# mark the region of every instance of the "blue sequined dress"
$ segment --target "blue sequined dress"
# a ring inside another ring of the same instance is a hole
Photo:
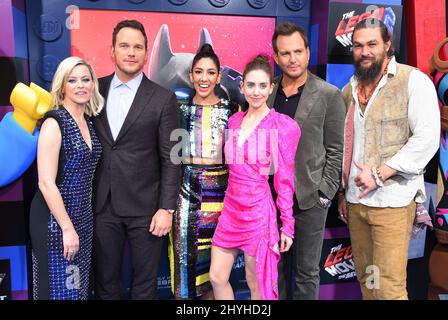
[[[92,151],[87,145],[75,121],[64,107],[48,112],[43,119],[54,118],[58,123],[61,131],[62,139],[56,181],[57,186],[62,196],[65,207],[78,235],[80,243],[80,249],[74,260],[70,262],[63,257],[63,249],[62,232],[56,220],[50,212],[41,192],[37,192],[31,204],[30,217],[30,232],[32,244],[33,276],[33,296],[35,300],[84,300],[88,298],[90,286],[93,228],[92,197],[92,182],[97,163],[101,155],[102,147],[96,135],[91,119],[86,117],[92,143]]]

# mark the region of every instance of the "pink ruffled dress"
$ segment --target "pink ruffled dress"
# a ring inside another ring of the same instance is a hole
[[[294,189],[294,159],[301,132],[297,123],[293,119],[272,109],[261,121],[242,146],[238,146],[238,134],[243,119],[247,112],[238,112],[229,119],[228,126],[228,135],[224,150],[227,163],[229,167],[229,179],[228,186],[224,200],[224,206],[212,242],[214,246],[225,248],[237,248],[252,256],[256,257],[256,270],[261,298],[267,300],[278,300],[277,266],[280,259],[278,226],[277,221],[277,212],[268,182],[269,172],[274,171],[274,186],[278,195],[276,204],[281,214],[282,232],[293,239],[294,233],[294,220],[292,212]]]

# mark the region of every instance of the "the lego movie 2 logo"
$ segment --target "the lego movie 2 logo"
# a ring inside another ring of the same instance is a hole
[[[338,42],[342,44],[345,47],[349,46],[350,48],[352,45],[352,38],[353,30],[355,26],[358,22],[368,18],[372,18],[377,19],[383,22],[388,28],[391,33],[393,33],[394,28],[396,21],[396,15],[391,7],[384,7],[368,6],[365,12],[361,14],[356,14],[356,11],[354,10],[349,11],[343,14],[341,18],[337,28],[334,34]]]
[[[352,63],[352,37],[354,28],[358,22],[366,19],[373,18],[382,21],[393,35],[394,41],[394,47],[397,53],[399,49],[401,34],[402,12],[402,6],[388,5],[389,6],[371,5],[360,3],[345,3],[331,2],[329,8],[328,41],[328,63]],[[369,20],[368,23],[374,23],[374,20]]]
[[[355,268],[352,253],[352,245],[347,245],[339,244],[338,246],[332,247],[326,259],[324,266],[325,271],[333,277],[339,280],[346,280],[351,279],[356,277]]]

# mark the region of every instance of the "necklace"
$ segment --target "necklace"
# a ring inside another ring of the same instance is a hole
[[[365,96],[364,97],[363,92],[365,92],[365,86],[361,83],[358,84],[358,88],[357,93],[359,103],[362,107],[363,109],[368,105],[369,101],[380,82],[383,76],[387,74],[388,66],[390,59],[388,59],[388,61],[383,71],[382,70],[382,75],[380,78],[372,88],[369,92],[369,94]]]

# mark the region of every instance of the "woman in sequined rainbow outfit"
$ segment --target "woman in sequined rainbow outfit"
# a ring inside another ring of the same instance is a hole
[[[213,293],[209,280],[211,242],[222,207],[228,178],[228,170],[222,155],[225,131],[229,117],[238,111],[238,106],[230,101],[218,98],[213,90],[220,80],[220,67],[219,60],[210,45],[204,44],[194,58],[190,75],[190,81],[194,84],[195,94],[193,98],[186,100],[179,100],[180,126],[184,130],[183,145],[183,179],[177,209],[174,214],[173,228],[170,234],[170,242],[169,251],[172,291],[177,299],[189,299],[193,298],[212,299]]]
[[[54,76],[52,86],[55,109],[46,113],[43,119],[38,144],[37,160],[39,183],[39,189],[32,201],[30,212],[30,231],[32,246],[33,272],[33,296],[35,300],[85,300],[89,298],[93,231],[92,194],[92,180],[102,149],[94,129],[91,117],[96,115],[101,111],[104,101],[98,91],[98,81],[90,64],[78,57],[69,57],[61,62]]]

